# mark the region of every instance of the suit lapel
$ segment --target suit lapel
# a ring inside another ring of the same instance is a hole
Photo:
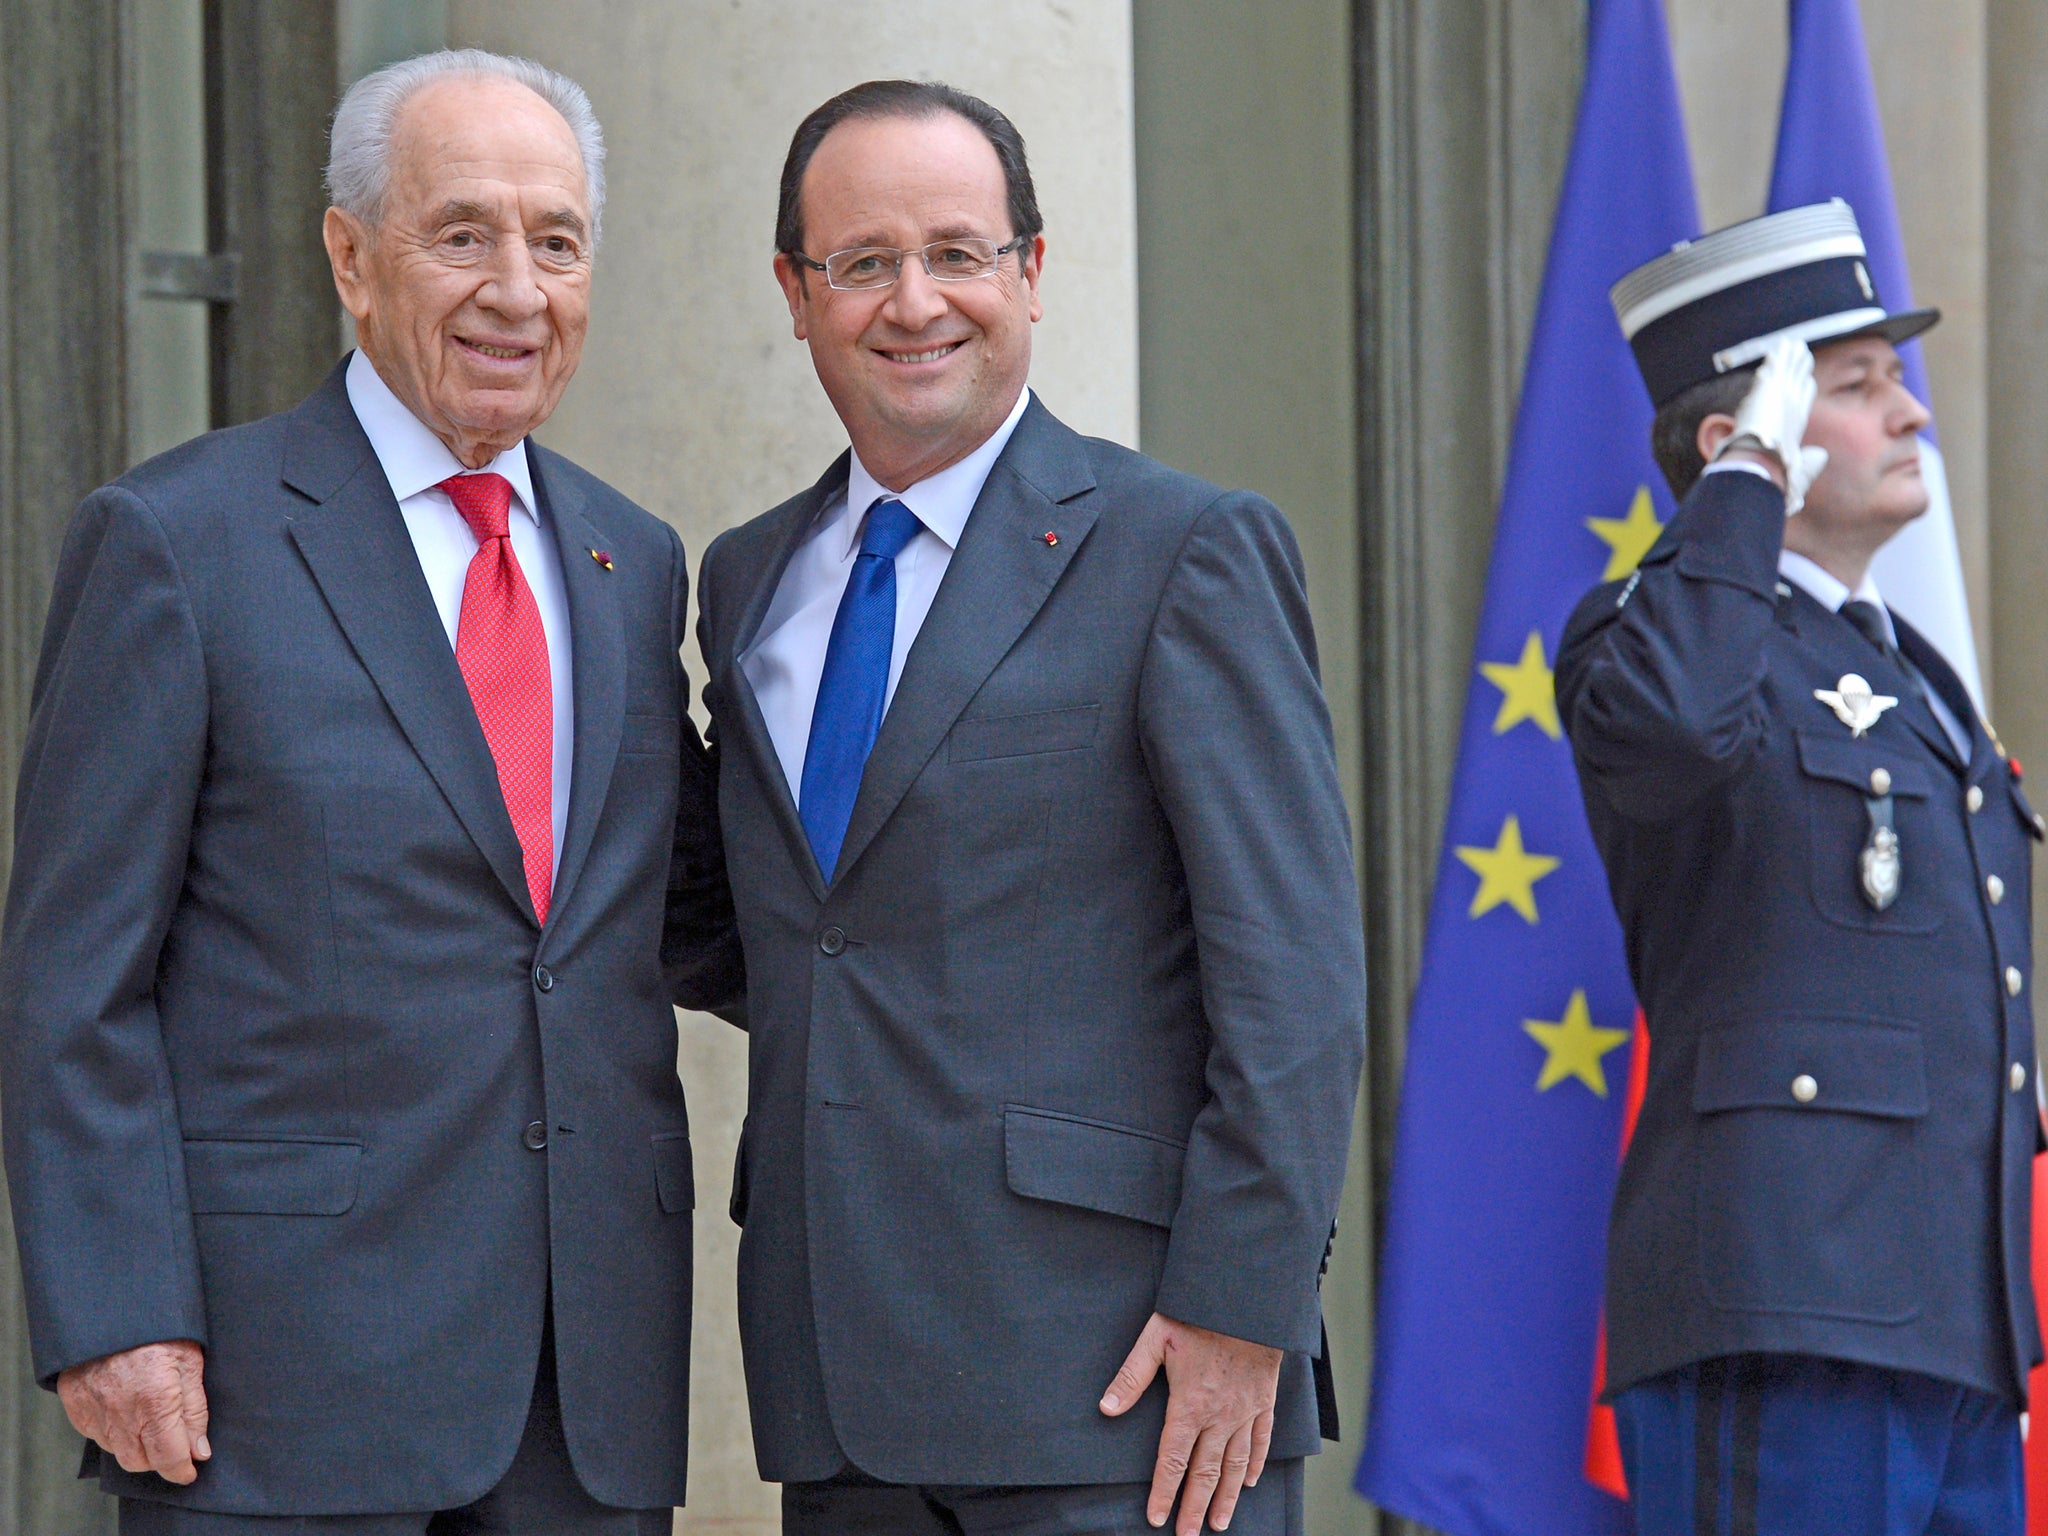
[[[966,705],[1028,626],[1087,537],[1100,511],[1094,498],[1080,499],[1096,485],[1081,440],[1034,399],[978,497],[928,615],[911,650],[866,767],[840,855],[838,877],[842,880],[903,797]]]
[[[569,805],[561,853],[550,903],[551,921],[566,908],[568,895],[588,856],[605,803],[621,739],[624,705],[624,641],[615,576],[590,555],[605,543],[588,522],[583,500],[566,477],[544,477],[543,455],[529,442],[529,466],[556,545],[570,615],[575,728]]]
[[[758,633],[786,569],[823,509],[845,491],[851,455],[843,454],[808,492],[788,503],[779,511],[780,522],[764,542],[768,555],[754,573],[721,663],[722,667],[735,708],[733,718],[723,722],[752,757],[757,774],[768,789],[772,811],[787,844],[792,861],[820,901],[827,888],[798,814],[793,787],[789,784],[756,695],[739,659]]]
[[[1892,616],[1902,653],[1922,675],[1970,736],[1970,749],[1967,777],[1974,778],[1988,758],[1996,756],[1995,747],[1974,703],[1960,679],[1936,647],[1895,612]],[[1944,730],[1941,738],[1949,740]]]
[[[288,519],[290,533],[331,611],[406,737],[460,821],[513,900],[532,917],[520,848],[507,812],[491,754],[396,501],[347,400],[342,370],[337,367],[320,390],[295,412],[282,479],[312,501]]]

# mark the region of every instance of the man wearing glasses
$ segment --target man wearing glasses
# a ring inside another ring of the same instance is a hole
[[[733,1202],[741,1223],[740,1314],[758,1459],[793,1533],[1141,1532],[1178,1515],[1177,1530],[1301,1531],[1303,1466],[1330,1402],[1316,1287],[1342,1179],[1362,1046],[1363,960],[1351,851],[1295,542],[1279,512],[1256,495],[1223,492],[1061,425],[1025,388],[1045,243],[1021,138],[992,106],[942,85],[875,81],[826,102],[798,128],[782,175],[775,273],[852,447],[812,488],[716,542],[703,563],[701,636],[719,753],[721,815],[750,976],[751,1095]]]

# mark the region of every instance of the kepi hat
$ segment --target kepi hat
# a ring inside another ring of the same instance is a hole
[[[1780,336],[1815,344],[1856,336],[1879,335],[1897,344],[1929,328],[1941,317],[1934,307],[1888,312],[1882,304],[1869,271],[1865,245],[1853,209],[1841,198],[1744,221],[1678,246],[1622,278],[1609,292],[1613,307],[1658,409],[1692,386],[1758,362]]]

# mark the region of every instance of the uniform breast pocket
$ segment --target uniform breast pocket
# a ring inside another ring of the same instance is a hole
[[[1750,1021],[1705,1032],[1698,1048],[1693,1103],[1697,1141],[1697,1233],[1702,1282],[1709,1301],[1719,1308],[1896,1323],[1918,1311],[1919,1221],[1925,1197],[1921,1127],[1929,1108],[1921,1034],[1911,1023],[1792,1016]]]
[[[1932,799],[1935,777],[1924,762],[1908,759],[1874,741],[1802,732],[1796,737],[1808,822],[1808,874],[1814,902],[1823,917],[1842,926],[1866,932],[1926,934],[1940,927],[1941,910],[1929,887],[1939,872],[1929,863],[1934,847]],[[1869,803],[1879,786],[1887,788],[1899,866],[1898,895],[1882,912],[1865,896],[1862,855],[1874,832]]]

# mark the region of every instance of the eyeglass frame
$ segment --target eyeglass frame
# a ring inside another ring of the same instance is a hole
[[[994,248],[989,271],[965,276],[947,276],[934,271],[930,265],[928,252],[933,248],[986,237],[964,236],[943,237],[916,248],[895,248],[882,246],[860,245],[830,252],[822,262],[801,251],[784,252],[789,259],[807,269],[826,274],[829,289],[842,292],[880,292],[894,286],[900,279],[904,259],[916,253],[929,278],[937,282],[952,283],[981,280],[994,277],[1000,269],[1002,257],[1027,248],[1033,236],[1021,234]],[[829,264],[834,258],[855,251],[894,251],[897,258],[895,275],[887,282],[859,287],[843,287],[831,281]]]

